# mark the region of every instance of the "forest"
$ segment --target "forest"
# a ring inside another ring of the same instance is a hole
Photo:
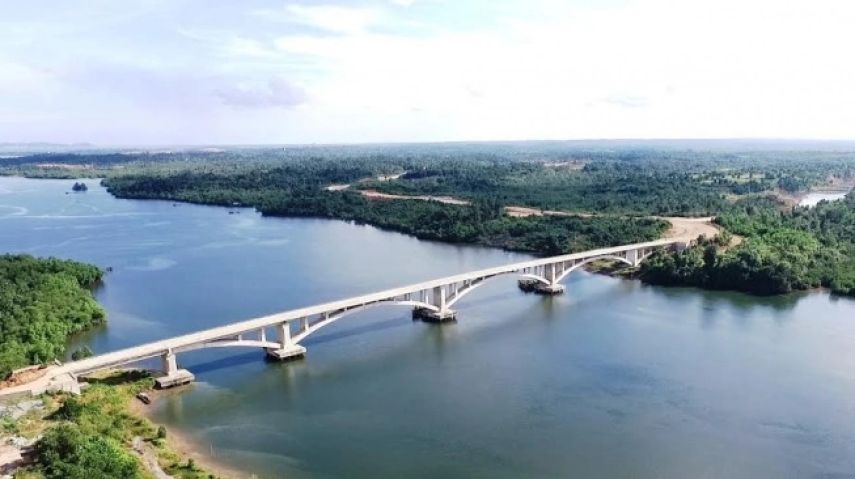
[[[2,255],[0,259],[0,378],[5,378],[12,370],[26,365],[46,363],[63,356],[67,339],[71,335],[105,322],[105,312],[95,300],[91,291],[101,279],[102,271],[91,265],[52,258],[43,259],[25,255]]]
[[[741,244],[701,244],[685,252],[656,256],[642,272],[643,281],[772,294],[824,286],[840,294],[852,294],[852,199],[808,209],[795,206],[799,195],[816,188],[848,190],[855,186],[855,156],[850,149],[798,144],[688,142],[679,143],[635,142],[529,142],[390,145],[312,146],[276,148],[242,148],[217,151],[70,153],[23,156],[0,163],[0,174],[21,174],[30,176],[99,177],[111,193],[120,198],[160,199],[229,206],[252,206],[265,215],[322,217],[364,223],[432,240],[476,244],[546,255],[654,239],[668,228],[664,216],[714,216],[726,236],[744,238]],[[407,196],[421,195],[453,197],[464,204],[368,197],[365,192]],[[505,208],[514,206],[566,212],[576,216],[513,216]]]
[[[850,192],[843,201],[823,202],[812,208],[796,207],[784,211],[750,204],[741,209],[735,208],[717,217],[716,221],[727,232],[745,237],[744,242],[733,248],[723,249],[722,241],[701,241],[693,247],[681,252],[658,254],[641,265],[640,275],[645,282],[664,285],[687,285],[713,289],[731,289],[764,295],[779,294],[821,287],[829,288],[835,294],[855,296],[855,193]]]

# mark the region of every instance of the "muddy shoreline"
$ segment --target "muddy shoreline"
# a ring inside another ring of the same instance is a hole
[[[185,458],[192,458],[199,467],[221,479],[237,479],[254,477],[253,474],[241,471],[226,463],[223,459],[216,457],[216,453],[210,447],[203,444],[198,439],[187,433],[176,428],[168,428],[166,440],[170,449]],[[189,386],[182,386],[167,390],[152,390],[145,392],[152,401],[148,405],[135,398],[130,401],[128,408],[131,414],[148,420],[156,425],[160,425],[153,417],[153,409],[158,402],[171,395],[184,394]]]

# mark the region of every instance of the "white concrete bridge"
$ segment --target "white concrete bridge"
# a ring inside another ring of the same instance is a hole
[[[683,248],[693,240],[683,238],[662,240],[594,250],[515,263],[456,275],[312,306],[305,307],[239,322],[107,353],[68,363],[52,369],[43,382],[44,388],[76,388],[76,377],[80,375],[156,357],[162,358],[164,376],[156,380],[161,388],[193,381],[193,374],[177,366],[176,354],[203,348],[226,347],[252,347],[264,349],[271,357],[282,359],[304,355],[306,350],[299,342],[320,329],[351,314],[379,305],[399,305],[412,307],[414,316],[431,321],[444,321],[455,319],[454,305],[464,297],[492,278],[510,274],[519,275],[521,288],[547,294],[563,293],[562,280],[572,272],[593,261],[605,259],[616,260],[635,267],[656,250],[666,248]]]

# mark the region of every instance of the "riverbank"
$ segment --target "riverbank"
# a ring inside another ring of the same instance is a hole
[[[240,479],[251,476],[230,466],[227,462],[217,458],[214,450],[210,445],[206,447],[201,441],[195,438],[190,434],[176,428],[168,428],[166,440],[169,450],[183,458],[192,458],[194,462],[200,469],[221,479]],[[193,385],[188,385],[164,390],[153,389],[146,392],[151,404],[146,404],[136,398],[128,400],[128,410],[133,416],[155,424],[152,413],[156,404],[170,396],[184,394]]]
[[[132,369],[107,371],[88,377],[88,383],[79,396],[64,393],[44,396],[39,399],[7,399],[3,411],[17,411],[19,403],[31,406],[22,414],[4,417],[4,426],[0,436],[3,443],[20,444],[18,455],[32,458],[6,468],[5,473],[22,474],[41,474],[48,470],[54,471],[46,477],[56,477],[56,471],[73,470],[97,463],[103,470],[88,470],[88,474],[123,472],[123,477],[192,479],[227,478],[243,477],[240,473],[200,453],[197,447],[183,435],[164,428],[151,421],[137,396],[141,393],[156,397],[160,392],[152,390],[153,381],[146,372]],[[81,447],[83,452],[69,455],[65,442],[72,448]],[[104,443],[90,450],[92,441]],[[60,440],[59,448],[54,450],[53,440]]]

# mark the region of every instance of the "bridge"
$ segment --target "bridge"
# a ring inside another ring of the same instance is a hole
[[[413,308],[413,316],[428,321],[442,322],[456,319],[456,313],[453,308],[461,299],[491,279],[507,275],[519,275],[519,288],[543,294],[558,294],[565,291],[561,281],[574,271],[593,261],[609,259],[636,266],[658,249],[683,249],[693,240],[675,238],[594,250],[526,261],[465,273],[331,302],[291,310],[247,320],[103,354],[72,362],[53,368],[41,383],[42,391],[54,389],[79,390],[77,376],[152,358],[161,358],[163,375],[156,379],[158,387],[165,388],[194,381],[192,373],[177,366],[176,354],[203,348],[230,347],[246,347],[261,348],[272,358],[285,359],[303,356],[307,350],[299,343],[318,330],[352,314],[378,305],[399,305]]]

